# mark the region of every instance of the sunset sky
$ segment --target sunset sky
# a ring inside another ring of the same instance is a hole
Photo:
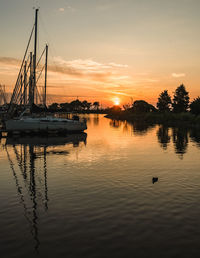
[[[42,0],[38,1],[28,0],[0,0],[0,84],[5,84],[8,92],[12,92],[34,21],[34,13],[33,6],[39,7],[39,48],[41,53],[46,41],[49,45],[48,96],[48,102],[64,102],[73,100],[78,96],[79,100],[98,101],[104,105],[111,105],[118,100],[123,104],[130,103],[135,100],[143,99],[154,105],[161,91],[167,89],[171,95],[182,82],[190,94],[191,100],[200,95],[200,0],[55,0]]]

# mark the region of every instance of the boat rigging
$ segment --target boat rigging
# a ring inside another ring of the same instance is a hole
[[[15,85],[10,102],[8,110],[8,115],[11,119],[17,113],[16,111],[22,112],[25,109],[29,108],[30,112],[34,112],[35,104],[39,100],[43,107],[46,107],[46,95],[47,75],[47,71],[48,49],[47,43],[41,55],[37,61],[37,45],[38,23],[38,13],[39,9],[35,9],[35,22],[32,29],[28,42],[17,79]],[[45,71],[45,79],[43,91],[41,94],[39,90],[39,87],[37,87],[37,83],[41,76],[43,71]],[[34,51],[29,53],[28,52],[32,38],[34,33]],[[45,54],[45,64],[41,67],[40,61]],[[41,69],[37,77],[37,70],[40,66]]]
[[[47,97],[46,99],[47,87],[47,72],[48,50],[48,45],[46,44],[44,49],[41,55],[37,61],[37,42],[38,20],[38,13],[39,9],[35,9],[35,20],[28,42],[22,62],[20,70],[17,79],[10,102],[8,110],[8,117],[5,123],[6,131],[9,133],[32,133],[45,132],[43,133],[54,132],[59,133],[78,132],[83,131],[87,129],[86,121],[73,120],[60,118],[51,117],[47,117],[45,115],[38,117],[33,116],[34,112],[40,113],[46,110],[46,105]],[[43,70],[45,74],[44,86],[41,94],[37,84],[42,74]],[[28,54],[28,52],[33,35],[34,33],[34,51]],[[45,63],[42,67],[40,64],[41,59],[45,54]],[[43,108],[36,106],[38,98]],[[25,117],[22,116],[29,110],[29,115]],[[40,72],[36,69],[40,68]]]

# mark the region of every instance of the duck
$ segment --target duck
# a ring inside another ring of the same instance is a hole
[[[153,185],[154,183],[158,182],[158,177],[153,177],[152,180]]]

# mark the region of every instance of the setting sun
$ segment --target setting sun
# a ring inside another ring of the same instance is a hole
[[[119,105],[120,103],[120,99],[117,97],[113,99],[114,106],[115,105]]]

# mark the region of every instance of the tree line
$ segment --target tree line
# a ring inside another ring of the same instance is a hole
[[[188,92],[183,84],[182,84],[175,90],[173,98],[169,95],[167,90],[162,91],[159,96],[157,102],[156,107],[143,100],[138,100],[134,101],[131,105],[129,104],[123,105],[123,110],[130,110],[136,113],[152,112],[157,111],[164,113],[169,112],[179,113],[183,113],[189,111],[192,113],[197,115],[200,114],[200,97],[195,98],[190,104],[189,92]],[[70,102],[60,103],[53,103],[48,106],[48,110],[54,112],[60,111],[67,112],[78,111],[76,112],[89,111],[97,111],[101,110],[99,101],[91,102],[86,101],[88,100],[81,101],[77,99]],[[118,112],[122,109],[118,106],[114,106],[109,108],[104,109],[104,111],[113,112]]]
[[[132,105],[124,105],[122,109],[136,113],[141,113],[154,112],[167,113],[171,112],[176,113],[184,113],[189,111],[193,114],[197,115],[200,114],[200,97],[195,98],[190,104],[189,92],[188,92],[182,83],[175,91],[173,97],[170,96],[167,90],[162,91],[159,95],[157,102],[156,107],[143,100],[137,100],[132,103]],[[93,112],[105,111],[105,113],[118,113],[122,110],[119,106],[115,106],[102,110],[98,101],[93,102],[88,102],[87,100],[81,101],[77,99],[70,102],[60,103],[53,103],[48,107],[49,111],[56,112],[60,111],[63,112],[84,112],[95,111]]]
[[[88,100],[81,101],[77,99],[73,101],[68,103],[68,102],[57,104],[59,103],[53,103],[47,107],[51,111],[57,111],[70,112],[74,111],[78,112],[87,111],[91,110],[98,111],[100,107],[100,105],[98,101],[96,101],[92,103],[87,101]]]
[[[175,113],[180,113],[187,112],[189,109],[190,111],[190,112],[197,115],[198,114],[200,114],[200,97],[195,98],[190,104],[190,101],[189,92],[188,92],[183,84],[181,84],[175,91],[173,98],[173,100],[166,89],[164,91],[160,93],[157,104],[157,107],[160,112],[169,112],[171,111]]]
[[[156,106],[156,107],[150,104],[143,100],[135,100],[131,108],[134,112],[138,113],[151,112],[155,112],[155,111],[163,113],[169,112],[178,113],[184,113],[189,111],[193,114],[197,115],[200,114],[200,97],[195,98],[190,104],[190,100],[189,93],[183,84],[180,85],[180,86],[176,88],[173,98],[169,95],[168,91],[166,90],[160,93]],[[125,106],[123,108],[127,109]]]

